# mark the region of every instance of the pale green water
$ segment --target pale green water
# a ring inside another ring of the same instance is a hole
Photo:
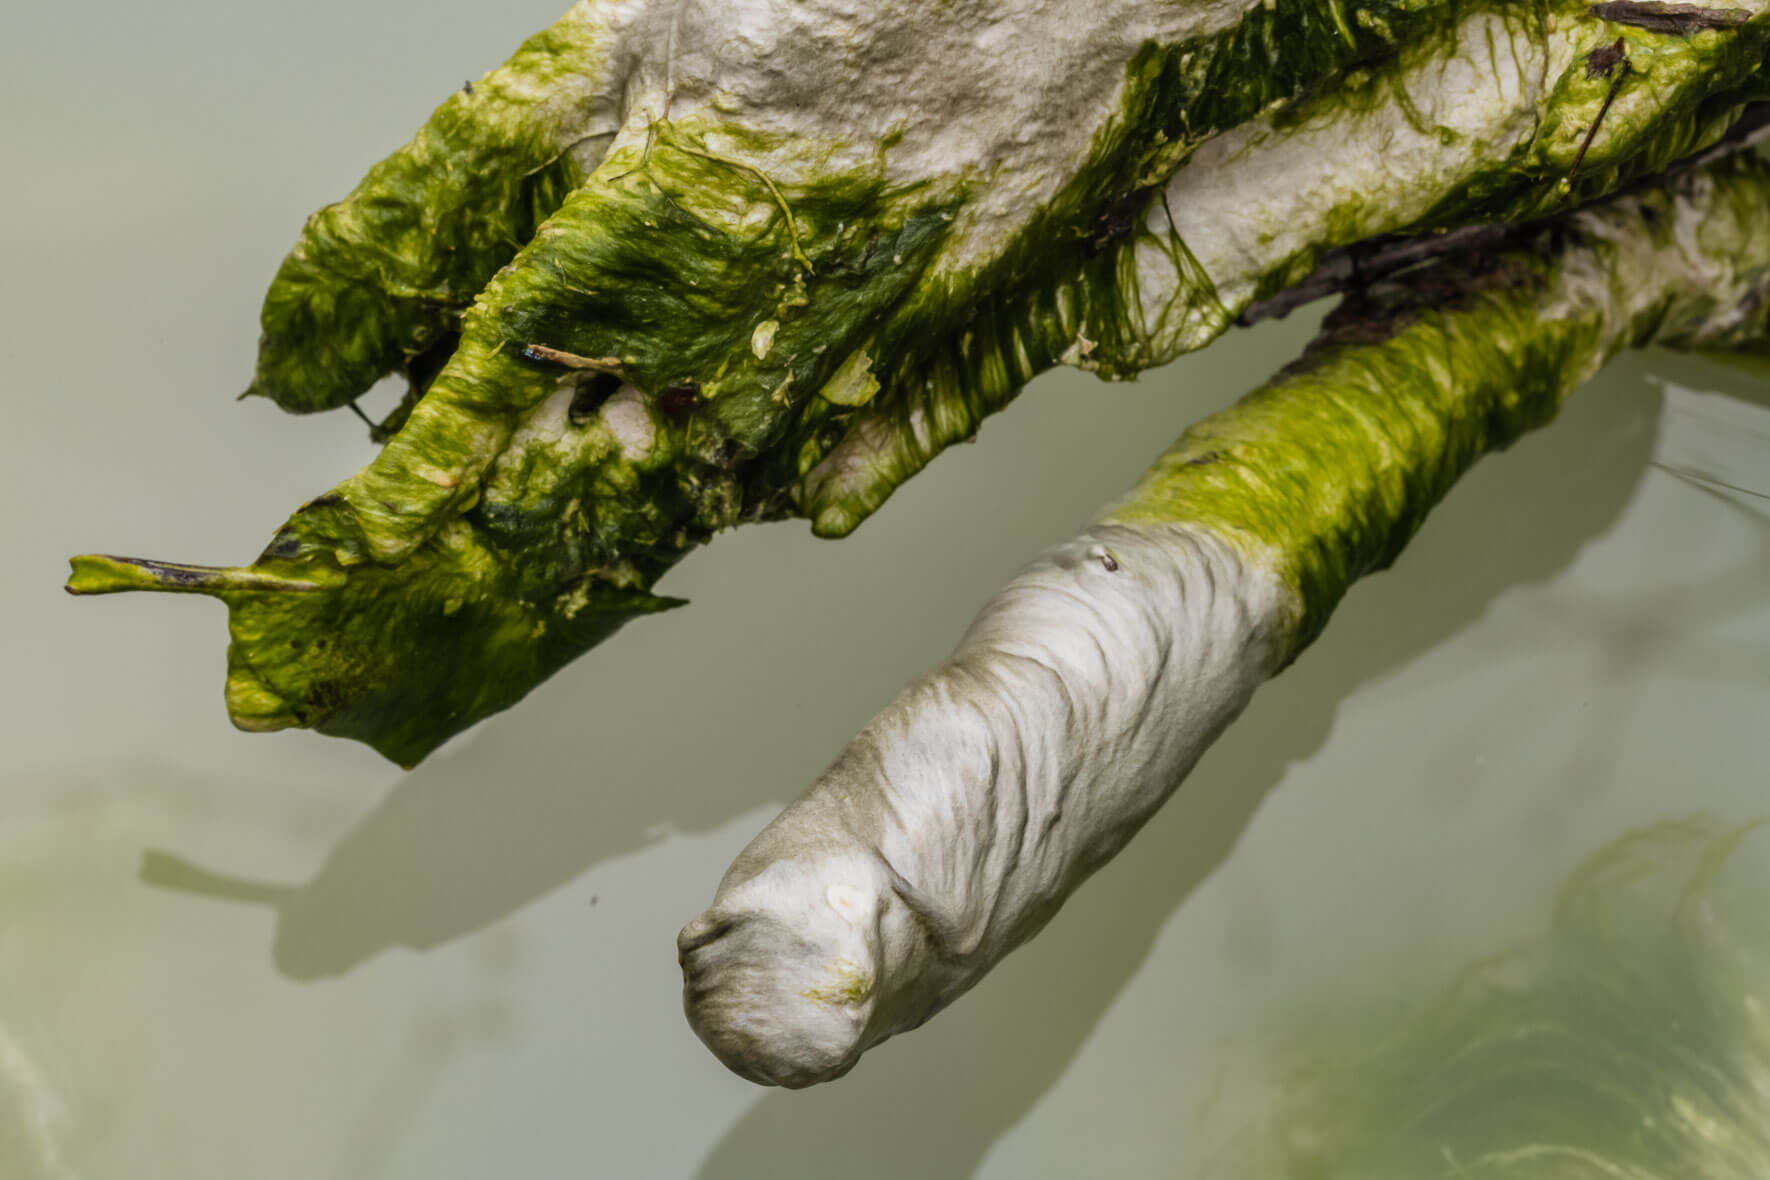
[[[1689,819],[1655,824],[1621,837],[1581,865],[1558,894],[1543,933],[1473,962],[1440,991],[1402,1006],[1357,1010],[1342,1003],[1295,1016],[1279,1047],[1248,1059],[1240,1085],[1248,1125],[1212,1176],[1276,1176],[1291,1180],[1441,1178],[1445,1180],[1659,1180],[1664,1177],[1758,1180],[1770,1169],[1770,930],[1763,902],[1770,880],[1770,830],[1761,822],[1730,827]]]
[[[230,400],[250,374],[259,295],[303,217],[405,136],[436,100],[554,15],[560,0],[462,7],[322,2],[276,11],[201,1],[158,13],[109,1],[8,13],[0,113],[0,354],[6,358],[0,728],[0,1177],[102,1180],[449,1180],[503,1176],[819,1178],[1197,1176],[1276,1098],[1244,1082],[1301,1021],[1427,1003],[1466,961],[1536,931],[1568,872],[1629,828],[1698,810],[1735,821],[1770,811],[1770,500],[1697,486],[1649,460],[1770,492],[1770,401],[1763,380],[1666,356],[1629,360],[1580,393],[1561,424],[1480,467],[1392,572],[1355,591],[1320,644],[1261,695],[1164,814],[1035,942],[962,1003],[830,1087],[798,1094],[762,1091],[726,1074],[689,1033],[679,1011],[674,931],[703,906],[730,857],[906,679],[944,654],[976,607],[1027,556],[1076,527],[1186,425],[1261,380],[1310,334],[1302,321],[1241,334],[1132,388],[1057,375],[910,486],[853,539],[833,546],[789,525],[729,536],[665,583],[694,607],[632,628],[506,715],[405,777],[364,749],[303,734],[237,735],[221,710],[223,612],[206,602],[64,598],[65,555],[102,549],[205,562],[248,559],[293,506],[361,464],[370,452],[351,418],[294,419]]]

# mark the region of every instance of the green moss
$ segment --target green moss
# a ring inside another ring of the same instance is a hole
[[[642,156],[612,160],[565,204],[463,319],[461,344],[399,433],[370,468],[296,513],[252,567],[181,584],[131,565],[77,580],[79,590],[190,589],[220,597],[230,605],[229,706],[236,723],[252,729],[299,725],[361,739],[406,765],[481,717],[506,706],[630,618],[675,604],[648,589],[685,552],[770,502],[745,469],[851,353],[850,347],[920,275],[950,225],[952,201],[887,189],[878,179],[844,177],[784,194],[766,177],[715,158],[685,127],[664,128]],[[508,445],[551,399],[594,392],[596,374],[526,355],[532,343],[569,355],[612,358],[642,398],[654,435],[643,454],[630,454],[596,416]],[[751,347],[755,324],[777,324],[766,356]]]
[[[1075,211],[1101,207],[1101,197],[1132,176],[1161,182],[1197,141],[1188,128],[1225,126],[1258,110],[1238,101],[1235,88],[1201,94],[1191,87],[1235,62],[1252,67],[1245,30],[1213,43],[1148,48],[1132,67],[1126,122],[1102,132],[1093,164],[1045,214],[1065,228],[1054,230],[1038,220],[1000,265],[1017,280],[1003,290],[993,270],[952,284],[969,302],[963,310],[927,296],[930,319],[964,323],[962,333],[926,332],[927,346],[902,355],[872,407],[840,436],[826,428],[793,453],[812,458],[799,491],[801,507],[821,536],[845,536],[946,446],[972,436],[986,416],[1004,407],[1031,377],[1061,360],[1118,380],[1209,343],[1247,306],[1226,307],[1178,233],[1150,229],[1147,192],[1134,184],[1092,222]],[[1382,234],[1553,216],[1655,173],[1718,140],[1746,103],[1766,94],[1761,65],[1770,46],[1770,16],[1728,29],[1686,36],[1625,30],[1629,64],[1618,98],[1600,120],[1612,80],[1589,75],[1583,59],[1575,62],[1540,109],[1540,134],[1440,191],[1424,217],[1398,213],[1391,204],[1353,199],[1323,213],[1323,230],[1302,250],[1278,263],[1254,285],[1252,298],[1264,298],[1306,277],[1329,251]],[[1367,45],[1333,62],[1344,84],[1318,96],[1299,83],[1272,123],[1279,132],[1333,125],[1402,101],[1402,77],[1444,56],[1454,45],[1448,19],[1493,10],[1465,4],[1410,8],[1403,49],[1373,62],[1376,47]],[[1548,37],[1550,17],[1590,30],[1594,49],[1614,42],[1617,29],[1589,15],[1584,4],[1538,4],[1501,9],[1509,40],[1487,47],[1492,61],[1528,40]],[[1151,307],[1138,287],[1137,255],[1152,248],[1167,255],[1175,277],[1173,296]],[[1156,131],[1163,146],[1136,145],[1151,124],[1137,114],[1153,109],[1187,110],[1186,99],[1226,104]],[[1084,245],[1061,235],[1092,224],[1101,235]],[[1405,117],[1424,133],[1424,115],[1404,102]],[[1266,76],[1287,77],[1276,56],[1266,61]],[[1275,26],[1257,44],[1288,45]],[[1577,170],[1573,166],[1595,123],[1598,131]],[[1332,40],[1298,42],[1329,54]]]
[[[229,608],[227,706],[236,725],[252,731],[308,726],[330,735],[360,739],[400,765],[413,766],[449,736],[517,701],[537,684],[632,619],[682,604],[630,585],[615,571],[537,570],[532,554],[501,548],[483,527],[461,520],[443,530],[395,567],[315,556],[330,542],[349,544],[349,525],[332,497],[306,507],[246,570],[218,570],[115,558],[77,558],[69,589],[82,595],[141,589],[198,593],[220,598]]]
[[[257,372],[247,394],[269,397],[287,411],[310,412],[342,406],[446,336],[481,289],[584,178],[571,150],[592,113],[589,97],[573,100],[603,68],[608,31],[582,4],[556,25],[528,40],[506,64],[442,103],[409,144],[375,166],[348,197],[311,215],[265,297]]]
[[[521,419],[557,389],[563,371],[527,357],[530,344],[584,356],[617,358],[622,377],[652,400],[678,466],[672,481],[707,523],[696,538],[737,521],[745,506],[735,487],[746,459],[766,450],[854,347],[912,287],[948,230],[957,195],[890,190],[877,175],[838,176],[784,193],[770,178],[705,151],[695,128],[660,126],[652,142],[612,158],[559,209],[512,265],[497,275],[462,321],[463,343],[407,424],[370,466],[339,489],[358,516],[369,557],[393,562],[481,496],[483,476]],[[561,472],[531,481],[492,514],[526,513],[584,492],[585,473]],[[776,324],[765,356],[751,346],[758,324]],[[709,511],[710,500],[733,501],[736,506]]]
[[[1234,407],[1193,425],[1106,519],[1133,526],[1184,522],[1236,541],[1255,563],[1278,562],[1278,575],[1296,590],[1302,610],[1290,649],[1293,656],[1317,635],[1353,580],[1391,564],[1450,486],[1481,456],[1552,420],[1566,395],[1620,348],[1649,342],[1678,347],[1761,347],[1770,310],[1760,291],[1770,272],[1770,169],[1756,160],[1738,160],[1691,178],[1608,203],[1603,209],[1560,224],[1507,255],[1451,257],[1342,309],[1300,362]],[[1690,236],[1705,235],[1699,257],[1688,254]]]

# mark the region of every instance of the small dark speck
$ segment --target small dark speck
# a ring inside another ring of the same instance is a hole
[[[203,571],[192,570],[149,560],[138,560],[133,563],[153,573],[162,583],[173,585],[197,585],[203,580]]]
[[[666,388],[658,397],[658,404],[663,413],[672,420],[679,420],[691,413],[700,400],[701,385],[694,382],[679,382]]]
[[[1592,51],[1587,56],[1587,77],[1593,79],[1610,77],[1618,65],[1627,62],[1627,47],[1624,39],[1619,38],[1615,43]]]
[[[1120,567],[1119,562],[1109,553],[1102,555],[1102,561],[1105,569],[1109,572],[1117,572]]]
[[[473,96],[474,90],[471,80],[464,82],[463,91],[466,95]]]
[[[292,558],[300,555],[301,549],[301,543],[299,538],[293,535],[285,534],[278,534],[264,551],[262,556],[272,558]]]
[[[590,907],[595,907],[598,903],[599,899],[597,895],[592,895],[589,900]]]

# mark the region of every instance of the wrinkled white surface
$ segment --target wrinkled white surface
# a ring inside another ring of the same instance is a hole
[[[582,152],[588,162],[606,149],[644,144],[661,118],[727,126],[782,137],[777,149],[758,162],[780,181],[815,179],[837,170],[881,175],[892,185],[972,181],[971,197],[940,264],[958,271],[983,260],[1024,225],[1088,160],[1096,133],[1120,110],[1127,64],[1146,41],[1176,42],[1232,28],[1259,0],[899,0],[585,0],[572,10],[573,23],[594,31],[592,60],[565,134],[596,137]]]
[[[1426,216],[1443,197],[1544,133],[1538,109],[1568,74],[1583,73],[1596,36],[1613,27],[1594,20],[1560,19],[1544,37],[1527,14],[1476,10],[1464,19],[1448,49],[1433,41],[1409,50],[1400,80],[1409,104],[1387,101],[1349,109],[1334,100],[1301,122],[1277,128],[1271,118],[1258,119],[1208,140],[1169,182],[1166,197],[1147,214],[1146,227],[1164,241],[1171,232],[1184,241],[1232,318],[1253,302],[1259,284],[1310,250],[1403,230]],[[1193,297],[1191,278],[1179,272],[1163,243],[1145,239],[1135,252],[1140,311],[1152,358],[1163,361],[1203,343],[1169,305]],[[1584,139],[1584,127],[1562,126],[1550,146],[1570,158]],[[1592,150],[1601,157],[1607,136],[1624,134],[1628,127],[1619,111],[1600,125]],[[1630,96],[1642,102],[1655,100],[1656,91],[1643,85]],[[1761,0],[1738,7],[1756,17],[1768,6]]]
[[[1147,42],[1172,43],[1231,29],[1259,0],[914,0],[886,5],[843,0],[581,0],[564,21],[584,43],[583,69],[556,80],[547,100],[562,112],[561,140],[589,166],[611,150],[637,161],[663,119],[691,122],[717,148],[788,184],[850,173],[943,192],[967,185],[956,227],[934,263],[934,275],[956,275],[986,261],[1029,222],[1088,160],[1099,131],[1122,112],[1126,65]],[[1146,214],[1155,237],[1135,249],[1132,316],[1147,344],[1146,363],[1161,363],[1202,344],[1221,328],[1221,317],[1183,314],[1197,295],[1196,275],[1178,261],[1189,252],[1231,318],[1252,303],[1258,288],[1309,252],[1409,228],[1460,186],[1528,144],[1570,162],[1587,136],[1578,119],[1545,129],[1539,109],[1564,80],[1583,71],[1596,36],[1616,26],[1566,10],[1541,23],[1532,12],[1475,10],[1446,42],[1433,38],[1406,49],[1399,79],[1380,67],[1372,86],[1404,90],[1407,103],[1324,100],[1301,122],[1268,114],[1203,144]],[[1649,85],[1622,91],[1590,145],[1596,159],[1666,97]],[[773,216],[765,205],[734,210],[696,207],[696,215],[737,220]],[[719,132],[720,126],[775,139],[766,150]],[[1770,4],[1748,0],[1729,9],[1758,17]]]
[[[873,1044],[921,1023],[980,979],[1001,957],[1038,930],[1076,886],[1117,851],[1156,809],[1277,664],[1285,630],[1301,606],[1272,572],[1247,562],[1209,532],[1178,526],[1098,525],[1042,556],[990,600],[947,663],[903,691],[847,748],[803,798],[787,809],[734,863],[709,910],[684,930],[680,941],[689,1021],[722,1061],[753,1080],[799,1087],[841,1075]]]
[[[1126,67],[1145,41],[1174,42],[1231,28],[1259,0],[894,0],[682,0],[673,16],[677,49],[665,72],[673,111],[704,109],[751,128],[791,137],[819,155],[835,147],[830,163],[865,170],[876,165],[882,140],[896,132],[902,140],[884,154],[886,176],[895,184],[973,175],[980,181],[942,261],[955,269],[979,260],[1027,222],[1088,159],[1095,135],[1120,108]],[[647,75],[637,105],[657,108],[655,67]]]
[[[1448,54],[1435,46],[1408,54],[1414,61],[1401,80],[1417,120],[1396,102],[1380,102],[1361,110],[1335,105],[1301,125],[1279,129],[1263,118],[1208,140],[1168,184],[1166,205],[1152,208],[1146,224],[1159,235],[1175,230],[1188,244],[1227,307],[1238,312],[1252,301],[1257,283],[1301,251],[1322,243],[1353,216],[1365,223],[1352,240],[1405,227],[1421,218],[1446,192],[1509,154],[1537,131],[1536,110],[1555,81],[1586,48],[1596,23],[1568,22],[1558,34],[1543,39],[1524,17],[1477,10],[1462,21]],[[1138,249],[1138,270],[1147,318],[1152,321],[1181,283],[1167,255],[1151,242]]]

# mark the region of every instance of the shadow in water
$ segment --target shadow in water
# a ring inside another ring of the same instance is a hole
[[[612,858],[632,854],[676,831],[706,831],[770,800],[784,801],[820,770],[843,733],[865,722],[865,703],[835,701],[766,711],[755,703],[758,661],[765,661],[771,636],[839,652],[850,621],[811,613],[796,619],[789,604],[760,601],[771,590],[760,576],[722,589],[726,614],[682,612],[666,626],[638,627],[618,637],[452,751],[447,750],[402,779],[329,853],[311,879],[300,885],[236,877],[156,850],[145,855],[141,875],[149,885],[268,907],[276,914],[274,964],[287,978],[311,980],[342,975],[388,948],[432,949],[496,923]],[[721,658],[730,617],[747,619],[758,633],[739,638],[753,650],[741,658]],[[659,932],[659,954],[673,954],[674,924]],[[692,676],[661,675],[659,669],[693,669]],[[709,865],[708,895],[719,870]]]
[[[1151,848],[1147,834],[1078,894],[1039,939],[1017,952],[973,994],[908,1039],[882,1046],[840,1084],[797,1094],[771,1093],[749,1111],[712,1152],[700,1173],[704,1180],[756,1180],[783,1175],[842,1175],[853,1178],[965,1177],[1059,1077],[1148,952],[1170,914],[1228,855],[1259,805],[1292,763],[1306,759],[1325,742],[1341,701],[1363,684],[1421,655],[1481,616],[1499,592],[1556,575],[1615,521],[1631,498],[1651,451],[1662,398],[1626,360],[1597,388],[1574,398],[1558,425],[1485,462],[1448,498],[1392,572],[1355,587],[1316,647],[1265,689],[1209,753],[1155,824],[1167,833],[1182,833],[1183,845]],[[1236,952],[1259,956],[1259,945],[1243,945]]]
[[[1739,827],[1693,819],[1658,823],[1611,842],[1576,869],[1555,896],[1552,923],[1543,934],[1468,964],[1445,989],[1418,997],[1364,997],[1285,1015],[1295,1027],[1270,1046],[1249,1046],[1240,1056],[1260,1098],[1209,1176],[1319,1180],[1415,1180],[1425,1177],[1543,1180],[1572,1177],[1701,1177],[1705,1180],[1756,1180],[1770,1173],[1770,1123],[1763,1117],[1765,1084],[1770,1077],[1770,1027],[1761,1016],[1770,992],[1770,944],[1761,914],[1770,847],[1762,820]]]
[[[967,998],[915,1036],[880,1048],[839,1086],[764,1096],[715,1148],[702,1171],[707,1178],[842,1174],[848,1177],[965,1176],[1059,1076],[1149,949],[1166,918],[1227,855],[1269,789],[1328,737],[1339,702],[1365,682],[1417,657],[1479,617],[1502,590],[1552,577],[1616,521],[1633,494],[1651,452],[1661,396],[1627,360],[1597,388],[1574,398],[1559,425],[1484,463],[1444,504],[1393,571],[1355,589],[1316,648],[1256,697],[1157,822],[1185,833],[1183,848],[1134,847],[1075,898],[1049,929]],[[714,612],[624,634],[456,752],[410,775],[331,852],[308,883],[288,886],[231,878],[155,852],[143,867],[150,883],[269,906],[277,913],[276,966],[295,979],[341,974],[387,947],[433,948],[497,922],[608,859],[634,852],[666,830],[708,830],[769,799],[796,793],[877,705],[843,698],[839,661],[822,657],[828,688],[777,707],[763,699],[771,643],[890,662],[894,638],[868,635],[860,653],[853,616],[800,610],[764,573],[721,586],[723,616],[754,623],[734,642]],[[619,684],[619,699],[585,705]],[[657,669],[693,669],[673,680]]]

